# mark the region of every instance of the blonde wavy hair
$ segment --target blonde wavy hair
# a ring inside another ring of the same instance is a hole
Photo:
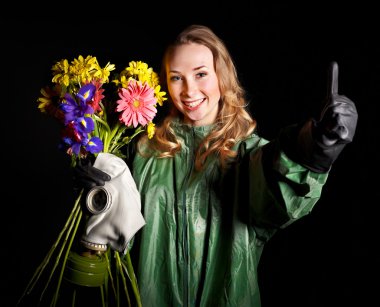
[[[167,79],[166,64],[169,60],[172,53],[175,48],[181,45],[193,43],[204,45],[212,51],[214,64],[214,68],[218,77],[221,96],[219,104],[219,112],[213,129],[207,137],[202,141],[197,150],[195,158],[195,166],[197,170],[201,170],[208,156],[213,155],[217,156],[222,167],[226,166],[228,162],[233,160],[238,153],[232,148],[236,143],[252,134],[256,127],[256,122],[251,116],[247,110],[247,102],[245,96],[245,91],[242,87],[238,79],[237,72],[232,58],[223,41],[208,27],[201,25],[191,25],[181,32],[173,43],[169,45],[165,51],[163,58],[161,72],[161,83],[164,89],[167,90]],[[170,103],[170,109],[168,114],[163,121],[157,128],[155,134],[154,141],[143,142],[148,143],[150,148],[157,152],[159,157],[163,158],[168,157],[172,157],[181,150],[181,143],[177,138],[171,126],[173,119],[182,116],[172,103]]]

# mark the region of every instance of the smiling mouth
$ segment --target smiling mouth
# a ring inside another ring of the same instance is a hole
[[[200,99],[194,100],[190,102],[187,102],[183,101],[184,106],[189,109],[193,109],[199,106],[205,99],[206,98],[202,98]]]

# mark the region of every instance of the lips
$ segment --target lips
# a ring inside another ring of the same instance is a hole
[[[198,108],[205,99],[206,98],[202,98],[200,99],[189,101],[182,101],[183,105],[184,103],[185,108],[189,109],[190,110],[194,110]]]

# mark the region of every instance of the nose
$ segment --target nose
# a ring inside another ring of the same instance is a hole
[[[182,92],[182,94],[188,97],[192,97],[196,92],[197,90],[197,86],[195,81],[190,79],[191,80],[185,80]]]

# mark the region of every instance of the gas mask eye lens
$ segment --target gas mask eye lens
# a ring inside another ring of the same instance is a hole
[[[103,212],[107,210],[109,207],[111,203],[111,195],[108,190],[101,186],[97,186],[93,188],[88,192],[86,201],[86,205],[89,211],[94,214],[98,214]]]

